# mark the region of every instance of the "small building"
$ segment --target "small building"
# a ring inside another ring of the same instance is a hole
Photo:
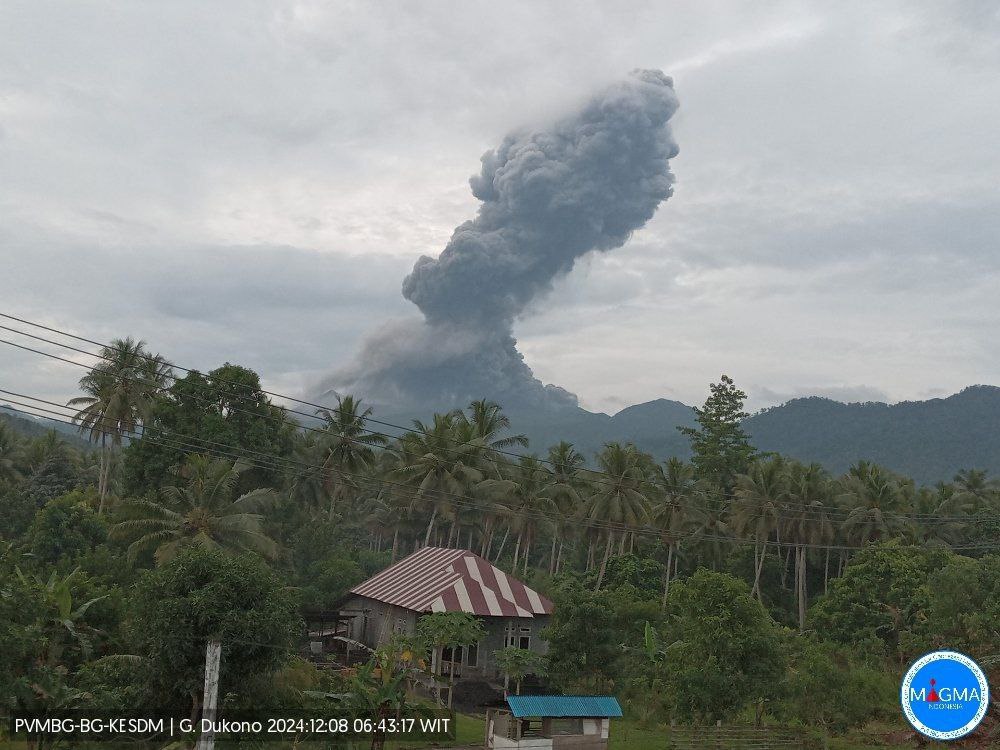
[[[605,696],[571,696],[513,695],[506,698],[508,709],[492,709],[487,713],[486,730],[486,747],[490,750],[569,750],[606,750],[609,746],[610,719],[622,717],[622,710],[616,698]]]
[[[458,648],[453,656],[449,648],[432,655],[432,669],[447,676],[454,655],[456,680],[466,678],[493,681],[502,677],[495,664],[493,653],[511,646],[545,654],[548,646],[541,636],[542,629],[548,625],[553,609],[551,601],[481,557],[467,550],[425,546],[352,589],[339,608],[339,615],[350,623],[344,635],[373,649],[386,642],[396,633],[412,635],[420,617],[433,612],[467,612],[481,619],[487,634],[481,642]]]

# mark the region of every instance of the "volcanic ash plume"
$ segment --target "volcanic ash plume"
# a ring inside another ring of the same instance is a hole
[[[424,319],[392,323],[368,337],[354,365],[330,377],[325,387],[357,394],[380,404],[451,408],[485,396],[510,407],[575,405],[576,397],[561,388],[541,385],[524,362],[512,333],[514,321],[586,252],[616,249],[652,217],[659,204],[672,194],[673,176],[667,163],[678,151],[667,123],[678,107],[671,79],[657,70],[639,70],[594,96],[579,111],[544,129],[513,133],[482,157],[482,170],[470,180],[473,194],[483,202],[475,218],[459,226],[439,258],[421,257],[403,283],[403,295],[419,307]]]

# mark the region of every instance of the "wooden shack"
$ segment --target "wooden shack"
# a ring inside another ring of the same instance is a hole
[[[613,696],[569,696],[515,695],[507,696],[507,709],[492,709],[487,713],[486,730],[486,747],[492,750],[606,750],[609,746],[610,719],[622,717],[621,707]]]

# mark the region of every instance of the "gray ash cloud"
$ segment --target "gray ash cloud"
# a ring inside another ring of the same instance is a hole
[[[590,98],[578,111],[543,128],[510,133],[499,146],[483,155],[481,172],[470,179],[473,193],[482,203],[475,218],[460,225],[438,258],[421,257],[403,283],[403,295],[419,307],[424,319],[391,323],[366,338],[356,362],[328,379],[324,388],[359,394],[376,403],[451,407],[485,396],[511,406],[575,406],[575,395],[536,380],[517,348],[512,326],[528,305],[548,292],[556,278],[570,272],[578,258],[590,252],[605,252],[621,246],[652,217],[660,203],[671,196],[674,179],[667,161],[679,152],[667,123],[679,105],[670,78],[655,70],[639,70]]]

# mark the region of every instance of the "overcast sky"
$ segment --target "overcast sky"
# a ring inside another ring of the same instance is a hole
[[[583,261],[516,327],[521,349],[539,377],[575,392],[587,408],[609,411],[660,396],[700,403],[709,383],[725,371],[750,393],[753,408],[812,393],[850,400],[924,399],[1000,379],[1000,8],[993,0],[894,2],[443,2],[59,2],[6,0],[0,11],[0,309],[96,338],[137,335],[178,364],[208,369],[228,360],[251,366],[276,390],[299,393],[350,359],[365,331],[415,310],[400,295],[400,282],[420,254],[436,255],[477,206],[467,184],[483,153],[514,127],[546,122],[602,85],[637,67],[660,68],[673,77],[682,108],[672,122],[681,153],[673,162],[676,194],[624,248]],[[82,372],[1,346],[0,387],[65,399]]]

